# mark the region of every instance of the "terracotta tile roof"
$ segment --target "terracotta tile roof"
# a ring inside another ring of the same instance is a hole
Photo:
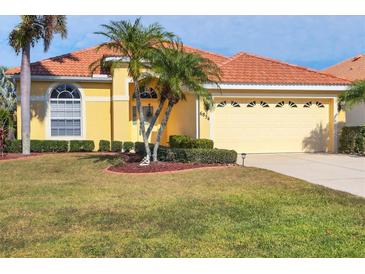
[[[231,60],[231,58],[223,55],[218,54],[203,50],[190,47],[191,46],[184,45],[184,50],[187,52],[192,52],[197,53],[204,57],[205,58],[209,59],[216,63],[217,65],[221,65],[226,62],[230,60]]]
[[[54,57],[37,62],[31,64],[31,71],[32,75],[62,76],[77,76],[82,77],[93,76],[88,66],[103,56],[119,56],[116,52],[103,48],[97,51],[97,46]],[[208,58],[219,65],[228,60],[230,58],[217,54],[193,48],[188,46],[184,46],[186,51],[199,53],[206,58]],[[10,75],[20,73],[20,67],[7,69],[6,73]],[[106,73],[105,71],[101,71],[99,69],[94,72],[94,74]]]
[[[222,82],[231,83],[254,83],[277,84],[349,84],[347,80],[342,79],[323,73],[317,71],[267,58],[262,57],[246,53],[238,53],[232,57],[228,57],[210,52],[194,48],[184,45],[186,51],[191,52],[195,52],[205,57],[210,59],[220,67],[223,75]],[[96,46],[36,62],[31,64],[31,71],[33,75],[62,76],[70,76],[87,77],[92,75],[89,69],[89,65],[103,56],[119,56],[114,52],[105,48],[97,51]],[[16,74],[20,72],[19,67],[7,70],[6,74]],[[108,73],[99,69],[94,72],[94,74]]]
[[[360,54],[360,55],[347,59],[337,64],[327,68],[323,70],[323,72],[331,74],[335,76],[347,79],[352,81],[365,79],[365,54]]]
[[[244,83],[251,84],[249,83],[282,84],[321,84],[325,85],[338,84],[348,84],[349,81],[327,74],[318,71],[295,65],[290,64],[276,60],[251,54],[241,52],[233,56],[231,60],[228,61],[220,66],[223,75],[222,78],[222,82],[231,83]]]

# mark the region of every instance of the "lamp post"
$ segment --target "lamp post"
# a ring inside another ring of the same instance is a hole
[[[247,155],[246,153],[241,153],[242,161],[242,167],[244,167],[244,162]]]

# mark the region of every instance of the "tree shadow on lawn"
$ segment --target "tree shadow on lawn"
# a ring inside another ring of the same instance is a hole
[[[77,158],[80,160],[92,160],[94,164],[95,163],[107,163],[110,165],[115,165],[118,160],[123,158],[122,154],[101,154],[97,153],[99,154],[91,154],[80,156]]]

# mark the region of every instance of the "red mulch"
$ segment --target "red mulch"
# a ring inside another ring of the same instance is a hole
[[[38,153],[33,153],[29,155],[24,155],[20,153],[4,153],[2,156],[0,153],[0,161],[4,160],[8,160],[23,159],[35,156],[37,156],[40,154]]]
[[[152,163],[148,166],[139,166],[139,163],[126,163],[122,165],[116,166],[112,166],[108,168],[108,171],[123,173],[145,173],[166,172],[183,170],[192,169],[206,167],[212,167],[223,166],[225,165],[213,164],[191,163],[168,162],[158,162],[156,163]]]

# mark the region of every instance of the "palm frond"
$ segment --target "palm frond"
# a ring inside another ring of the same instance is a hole
[[[345,105],[345,109],[346,107],[350,108],[354,105],[361,102],[365,103],[365,80],[357,80],[352,83],[350,87],[339,96],[339,101],[340,105]]]

